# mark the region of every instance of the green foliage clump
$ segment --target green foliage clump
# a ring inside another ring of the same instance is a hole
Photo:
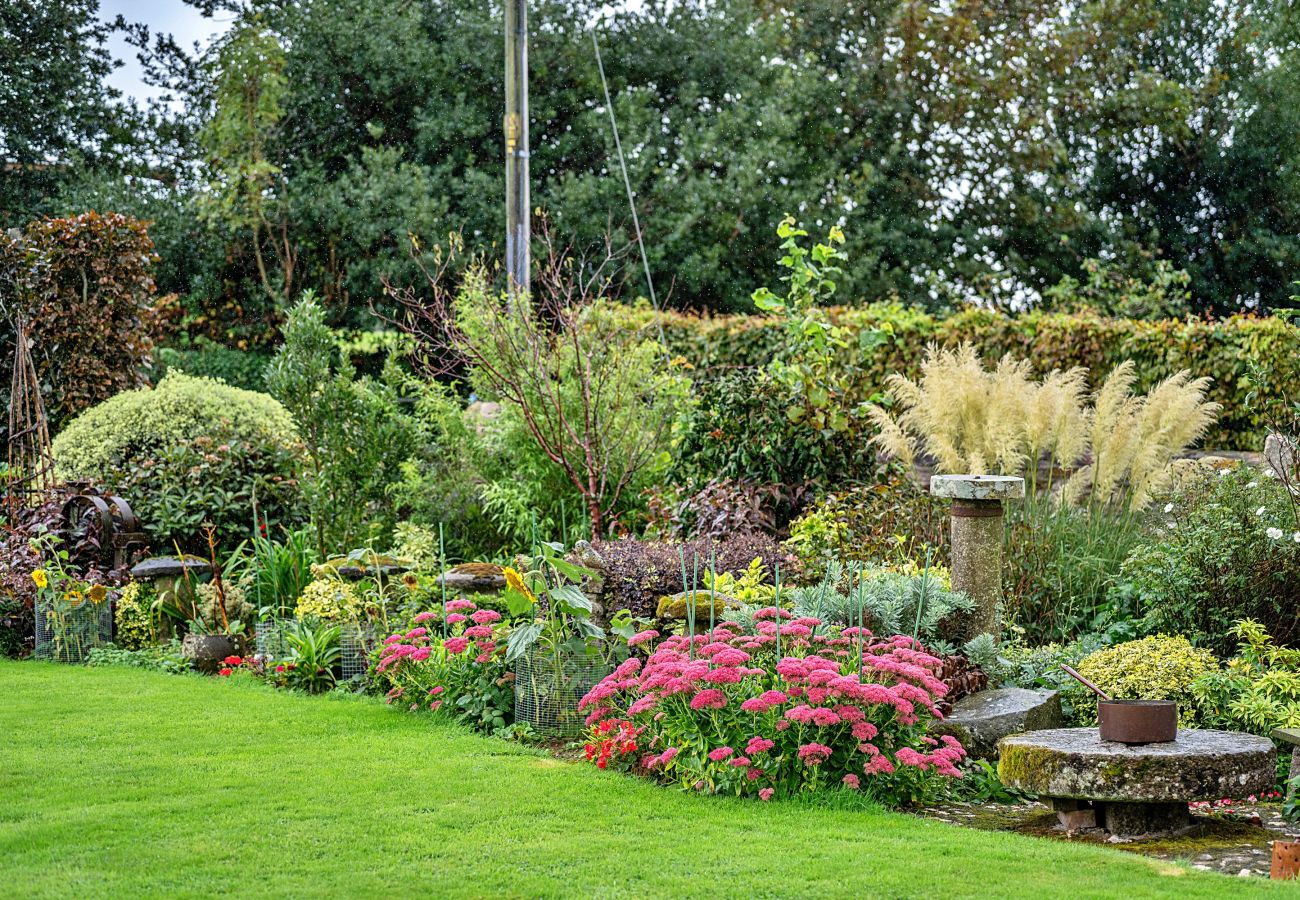
[[[53,440],[58,475],[65,480],[87,480],[113,488],[130,502],[157,549],[172,550],[175,543],[186,551],[207,551],[199,529],[206,520],[216,525],[218,541],[233,547],[251,531],[254,494],[259,516],[273,523],[294,523],[300,519],[296,466],[301,447],[288,412],[270,396],[240,389],[209,379],[174,373],[163,378],[155,388],[123,392],[78,416]]]
[[[178,371],[193,376],[215,379],[243,390],[266,392],[265,370],[270,358],[266,353],[238,349],[222,345],[202,336],[198,336],[181,344],[159,348],[157,352],[157,362],[164,373]]]
[[[111,645],[90,648],[87,655],[86,664],[91,667],[123,666],[173,674],[182,674],[192,671],[191,661],[184,655],[180,641],[173,638],[169,643],[158,645],[151,645],[133,649]]]
[[[1300,543],[1294,509],[1285,487],[1245,465],[1231,470],[1208,470],[1186,480],[1152,516],[1148,538],[1134,549],[1122,568],[1123,586],[1138,605],[1145,629],[1180,633],[1226,657],[1233,652],[1232,627],[1243,617],[1258,621],[1281,644],[1293,647],[1300,638]]]
[[[950,576],[946,570],[908,568],[902,571],[880,567],[847,569],[836,561],[828,565],[825,577],[818,585],[792,589],[790,597],[796,615],[816,617],[831,625],[857,626],[860,612],[863,625],[877,635],[888,636],[903,634],[915,637],[932,650],[944,654],[953,652],[956,646],[974,637],[969,631],[969,617],[976,607],[974,601],[964,593],[951,591]]]
[[[1077,683],[1060,668],[1061,664],[1067,664],[1077,668],[1081,660],[1105,646],[1101,636],[1086,635],[1067,643],[1030,644],[1025,641],[1021,633],[1000,645],[995,666],[987,670],[1003,684],[1030,689],[1059,690],[1064,718],[1069,724],[1078,722],[1086,707],[1095,707],[1095,698],[1090,694],[1084,695],[1074,692]],[[1095,716],[1095,710],[1090,715]]]
[[[1268,735],[1277,727],[1300,728],[1300,650],[1279,647],[1261,624],[1248,619],[1236,623],[1229,633],[1239,641],[1237,654],[1229,661],[1224,669],[1204,674],[1193,683],[1192,690],[1200,708],[1203,722],[1208,726]]]
[[[1030,643],[1067,641],[1087,633],[1108,633],[1112,642],[1137,636],[1133,598],[1123,587],[1119,574],[1122,564],[1144,537],[1142,518],[1125,510],[1099,506],[1087,510],[1056,502],[1052,497],[1031,495],[1008,506],[1006,513],[1006,551],[1004,555],[1004,618]]]
[[[363,612],[363,600],[353,583],[338,578],[325,577],[315,579],[306,586],[293,612],[296,619],[331,622],[355,621]]]
[[[941,566],[946,560],[948,522],[946,504],[920,489],[910,477],[896,469],[887,469],[871,484],[859,485],[828,493],[791,523],[789,539],[782,545],[801,560],[808,575],[819,578],[831,562],[839,561],[898,566],[929,557],[934,566]]]
[[[1185,637],[1159,634],[1098,650],[1079,661],[1078,671],[1114,699],[1171,700],[1178,702],[1180,723],[1189,727],[1197,722],[1197,707],[1192,685],[1199,677],[1219,670],[1219,664],[1213,653],[1206,649],[1194,647]],[[1095,704],[1076,700],[1074,704],[1080,724],[1093,724],[1096,720]],[[1087,690],[1080,684],[1068,689],[1079,697]]]
[[[152,585],[146,582],[133,581],[123,587],[114,605],[115,628],[114,643],[124,650],[139,650],[154,643],[156,639],[155,617],[153,606],[156,595]]]
[[[329,548],[350,547],[374,538],[386,540],[397,518],[388,488],[399,478],[402,465],[415,453],[417,432],[412,419],[401,411],[399,393],[390,383],[357,377],[349,361],[340,357],[332,331],[326,326],[324,312],[310,291],[290,312],[284,331],[284,343],[268,367],[266,379],[271,393],[281,401],[296,423],[307,453],[302,475],[303,491],[317,534],[318,550],[323,557]]]

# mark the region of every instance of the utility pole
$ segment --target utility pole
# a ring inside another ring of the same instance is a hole
[[[530,278],[530,239],[529,152],[528,121],[527,0],[505,0],[505,43],[506,112],[504,122],[506,157],[506,180],[507,228],[506,245],[508,290],[511,295],[528,294]]]

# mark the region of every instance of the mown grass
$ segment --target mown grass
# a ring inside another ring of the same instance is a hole
[[[1296,888],[1208,874],[1105,849],[971,830],[885,811],[698,797],[465,733],[358,698],[316,698],[272,691],[254,683],[162,675],[126,669],[90,669],[0,661],[0,894],[14,896],[530,896],[869,897],[1213,897]]]

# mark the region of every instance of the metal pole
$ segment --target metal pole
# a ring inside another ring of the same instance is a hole
[[[508,288],[511,295],[526,294],[529,289],[530,265],[530,232],[528,101],[527,25],[527,0],[505,0],[506,78],[506,110],[504,124],[506,151],[506,181],[507,224],[506,247]]]

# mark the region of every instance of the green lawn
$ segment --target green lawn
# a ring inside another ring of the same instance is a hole
[[[0,661],[0,894],[18,896],[509,896],[657,896],[1056,897],[1147,896],[1212,897],[1273,889],[1297,896],[1296,887],[1206,874],[1109,850],[968,830],[898,814],[690,796],[584,765],[563,763],[519,746],[468,735],[360,698],[315,698],[271,691],[254,683]]]

